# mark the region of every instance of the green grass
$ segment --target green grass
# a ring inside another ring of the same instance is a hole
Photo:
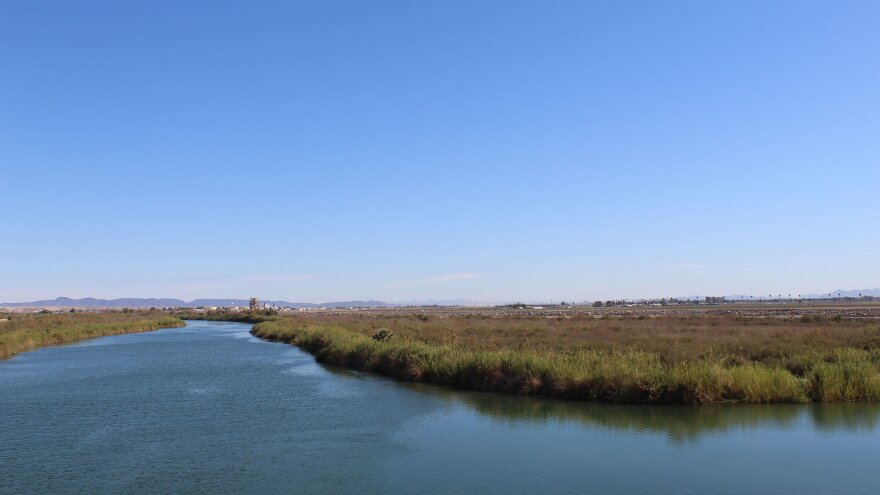
[[[441,384],[464,389],[626,403],[788,403],[880,400],[880,353],[876,344],[880,331],[876,323],[831,322],[820,325],[812,322],[697,318],[662,321],[621,319],[570,321],[551,319],[480,319],[476,325],[464,318],[372,318],[287,318],[257,324],[252,332],[259,337],[293,343],[316,355],[318,361],[387,375],[403,380]],[[383,328],[393,336],[379,341],[377,332]]]
[[[43,315],[4,315],[8,320],[0,323],[0,359],[5,359],[19,353],[43,347],[68,343],[86,339],[110,335],[149,331],[169,327],[179,327],[184,325],[183,321],[161,313],[138,312],[130,313],[117,313],[74,313]]]

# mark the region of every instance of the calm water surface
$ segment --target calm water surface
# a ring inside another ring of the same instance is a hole
[[[879,493],[880,485],[880,405],[685,407],[619,406],[562,402],[449,391],[434,387],[406,385],[378,377],[321,367],[308,354],[287,345],[263,342],[249,335],[249,324],[190,322],[189,327],[110,337],[27,353],[0,363],[0,493],[589,493]]]

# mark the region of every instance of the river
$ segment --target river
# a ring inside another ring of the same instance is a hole
[[[25,353],[0,363],[0,493],[524,493],[878,493],[880,483],[880,404],[739,406],[627,406],[569,402],[451,391],[431,386],[404,384],[377,376],[324,367],[296,347],[254,339],[246,324],[196,321],[183,328],[108,337]]]

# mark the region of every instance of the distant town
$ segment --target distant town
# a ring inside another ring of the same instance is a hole
[[[470,302],[466,303],[459,302],[453,303],[433,302],[429,304],[407,303],[392,303],[372,300],[319,303],[294,303],[278,300],[262,300],[256,296],[246,299],[204,299],[187,302],[182,300],[149,298],[99,299],[92,298],[76,299],[61,297],[51,300],[0,304],[0,312],[15,313],[45,313],[79,311],[93,311],[146,309],[169,311],[186,311],[198,313],[221,311],[234,313],[259,310],[277,313],[292,313],[337,310],[348,310],[352,311],[399,308],[495,308],[512,310],[575,309],[598,308],[675,307],[747,305],[784,305],[849,304],[880,302],[880,289],[857,291],[838,291],[821,294],[800,295],[782,294],[763,296],[698,296],[643,299],[622,299],[587,301],[554,301],[534,303],[517,302],[498,304]]]

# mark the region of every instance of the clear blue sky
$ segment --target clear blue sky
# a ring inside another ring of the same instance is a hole
[[[877,1],[595,2],[467,1],[440,2],[175,2],[2,1],[0,11],[0,302],[57,297],[248,297],[309,301],[373,298],[387,300],[459,297],[493,301],[803,292],[880,286],[880,7]]]

